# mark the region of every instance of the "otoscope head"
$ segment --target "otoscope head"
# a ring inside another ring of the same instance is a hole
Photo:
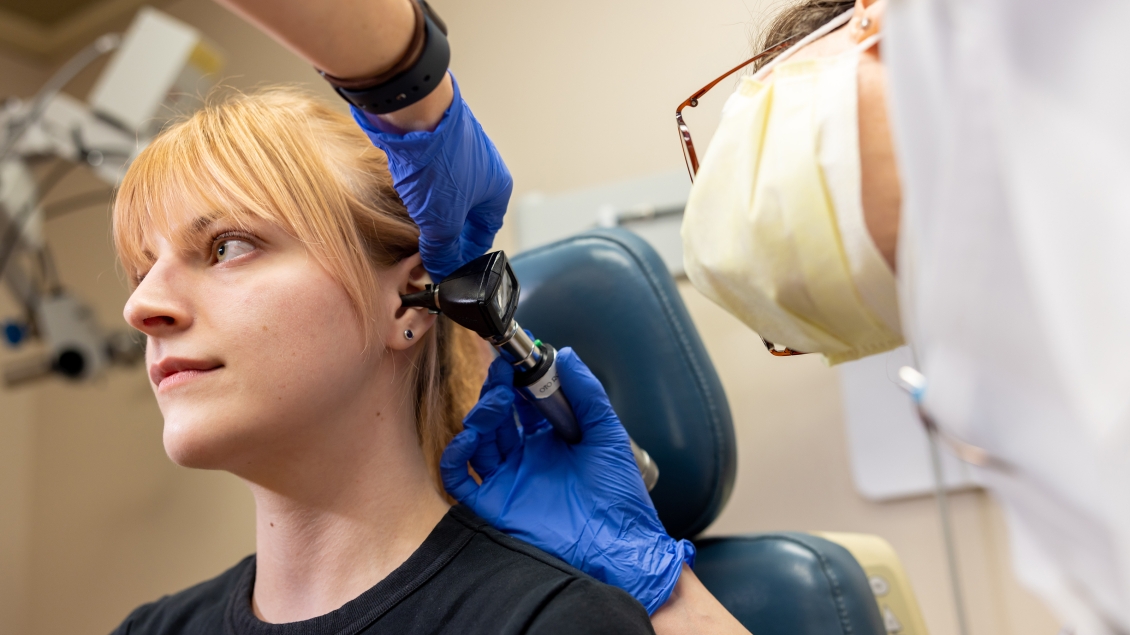
[[[402,296],[402,302],[404,307],[423,307],[436,312],[441,312],[456,323],[476,333],[493,344],[498,345],[510,338],[514,333],[513,317],[516,310],[520,291],[520,286],[504,252],[496,251],[484,255],[462,266],[437,285],[429,285],[424,291]]]
[[[401,296],[403,307],[419,307],[443,314],[456,323],[474,332],[492,344],[515,369],[514,386],[537,407],[563,438],[570,443],[578,443],[583,435],[569,403],[561,390],[555,363],[556,353],[552,346],[533,339],[514,320],[520,292],[520,286],[504,252],[489,253],[462,266],[437,285],[428,285],[424,291]]]

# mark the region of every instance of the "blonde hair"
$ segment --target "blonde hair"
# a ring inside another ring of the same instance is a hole
[[[247,95],[237,95],[212,103],[162,132],[131,164],[116,195],[113,210],[113,236],[121,262],[135,283],[154,261],[148,247],[155,233],[171,241],[188,240],[187,232],[173,232],[174,228],[194,221],[202,213],[225,217],[240,226],[256,218],[277,224],[304,243],[313,257],[344,287],[361,321],[367,347],[374,340],[374,321],[367,315],[376,291],[375,269],[388,267],[418,252],[418,229],[395,192],[384,154],[373,146],[353,120],[318,99],[292,88],[274,88]],[[424,455],[438,482],[438,459],[451,438],[462,429],[462,418],[474,403],[486,370],[478,362],[475,335],[442,317],[417,346],[414,383],[417,431]]]

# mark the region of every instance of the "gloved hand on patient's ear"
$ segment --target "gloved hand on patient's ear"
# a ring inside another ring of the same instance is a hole
[[[513,183],[510,173],[497,150],[462,99],[458,84],[453,78],[454,93],[453,102],[434,131],[399,134],[383,131],[375,117],[353,107],[354,118],[375,145],[386,153],[395,189],[421,232],[419,243],[424,266],[434,280],[439,281],[464,264],[486,253],[502,223],[512,191]]]
[[[453,439],[442,456],[441,467],[444,486],[452,496],[499,529],[556,556],[601,581],[622,588],[638,599],[650,615],[667,601],[679,577],[683,563],[693,564],[695,549],[688,540],[677,541],[667,535],[646,490],[629,445],[629,436],[612,408],[603,386],[570,348],[563,348],[556,359],[561,384],[583,430],[583,441],[571,446],[558,436],[547,421],[524,399],[515,397],[512,366],[498,358],[492,365],[479,402],[464,420],[465,429]],[[482,480],[481,486],[467,473],[468,462]],[[521,428],[513,421],[516,407]]]

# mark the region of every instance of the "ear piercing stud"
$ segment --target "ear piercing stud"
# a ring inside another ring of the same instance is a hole
[[[414,336],[413,332],[410,330],[405,330],[404,332],[404,336],[407,340],[411,340],[415,337]]]
[[[861,31],[866,31],[871,27],[872,23],[871,19],[867,16],[864,16],[861,20],[859,27]]]

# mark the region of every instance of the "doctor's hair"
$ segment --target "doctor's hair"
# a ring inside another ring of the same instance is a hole
[[[186,119],[168,127],[141,152],[125,174],[113,204],[113,238],[122,264],[135,286],[153,263],[152,244],[158,235],[180,248],[191,248],[191,232],[174,230],[205,216],[221,217],[244,229],[255,219],[275,224],[304,243],[310,255],[340,283],[350,299],[364,333],[364,355],[378,336],[371,313],[377,290],[376,270],[387,268],[419,252],[419,230],[396,193],[384,153],[375,147],[351,118],[317,98],[296,89],[281,87],[213,99]],[[417,436],[440,493],[439,458],[450,439],[462,429],[462,419],[475,402],[485,373],[474,334],[442,316],[416,346],[410,384],[414,389]]]
[[[855,4],[855,0],[800,0],[802,1],[789,7],[779,13],[771,22],[758,41],[757,51],[763,51],[779,43],[791,40],[795,42],[814,32],[837,16],[853,8]],[[753,73],[767,64],[789,47],[783,48],[755,62],[752,68]]]

